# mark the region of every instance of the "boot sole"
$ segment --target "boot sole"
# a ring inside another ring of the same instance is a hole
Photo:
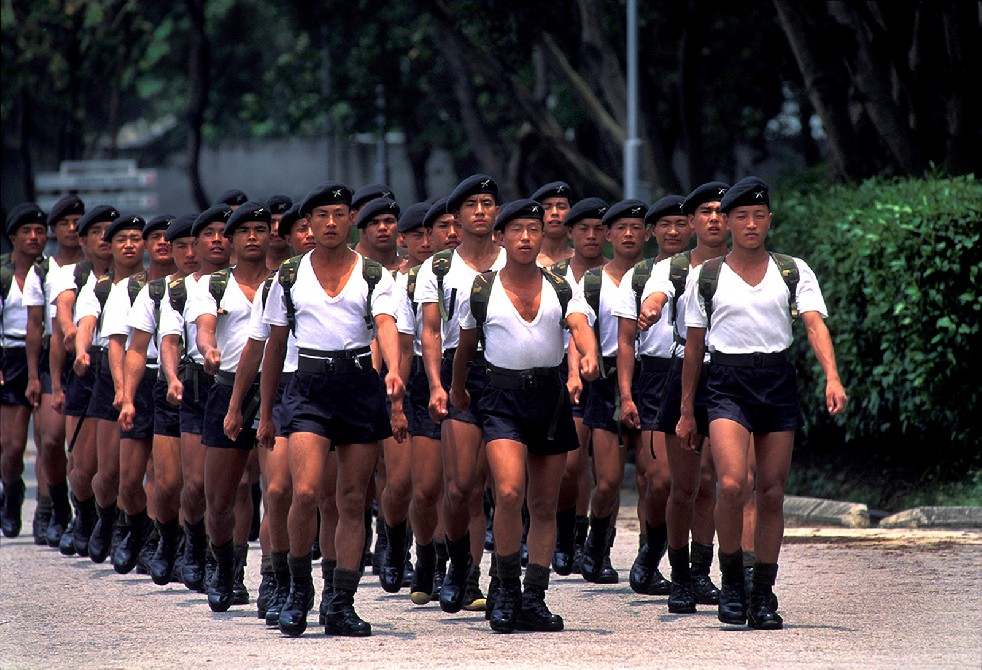
[[[718,620],[722,623],[732,625],[746,625],[747,621],[746,617],[730,616],[726,616],[722,614],[718,614]]]
[[[349,637],[369,637],[372,633],[370,628],[364,631],[344,631],[340,629],[336,629],[325,625],[325,634],[327,635]]]
[[[693,614],[697,612],[696,606],[692,605],[674,606],[670,603],[668,607],[669,612],[673,614]]]
[[[747,624],[749,628],[757,630],[779,630],[783,629],[783,621],[756,622],[748,620]]]
[[[411,601],[416,605],[423,605],[427,604],[433,600],[433,595],[428,593],[422,592],[414,592],[410,594]]]

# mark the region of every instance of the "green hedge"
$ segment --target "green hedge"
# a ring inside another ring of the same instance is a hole
[[[979,284],[982,279],[982,186],[971,176],[947,179],[898,180],[874,179],[855,186],[824,186],[795,192],[776,190],[772,202],[774,221],[767,247],[804,258],[816,272],[830,311],[828,323],[835,345],[840,374],[851,401],[846,413],[834,420],[848,442],[860,441],[913,454],[926,448],[934,460],[946,450],[951,457],[977,456],[982,445],[979,435],[982,359],[979,354],[982,307]],[[809,348],[803,327],[796,326],[795,360],[798,365],[807,430],[822,430],[834,422],[823,409],[824,377]]]

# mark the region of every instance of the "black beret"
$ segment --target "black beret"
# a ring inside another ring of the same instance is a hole
[[[664,197],[655,202],[648,211],[645,217],[645,222],[649,224],[653,224],[663,217],[670,216],[679,216],[684,215],[682,208],[685,199],[679,195],[672,194]]]
[[[519,199],[507,203],[500,208],[497,218],[494,224],[494,231],[502,230],[509,222],[519,219],[534,219],[539,221],[543,221],[543,206],[537,201],[530,199]]]
[[[647,213],[647,206],[644,202],[634,199],[627,199],[618,202],[611,206],[603,216],[602,221],[603,225],[610,226],[618,220],[626,218],[634,218],[643,219]]]
[[[424,226],[424,218],[431,206],[423,201],[412,205],[403,212],[399,218],[397,228],[397,232],[404,233]]]
[[[596,197],[589,197],[575,203],[569,211],[564,221],[565,226],[571,226],[580,221],[586,219],[602,219],[608,208],[607,203],[601,199]]]
[[[293,204],[292,199],[284,195],[272,195],[265,201],[273,216],[274,215],[283,215]]]
[[[272,216],[270,208],[266,203],[250,201],[243,204],[236,210],[231,215],[225,225],[223,233],[225,237],[231,237],[236,228],[248,222],[262,222],[271,225]]]
[[[457,211],[465,200],[472,195],[484,193],[491,194],[497,202],[499,191],[498,186],[494,179],[489,176],[482,174],[475,174],[465,179],[456,186],[448,197],[446,208],[449,213]]]
[[[447,206],[448,197],[444,196],[435,201],[426,212],[421,225],[428,227],[432,227],[437,219],[447,214]]]
[[[279,222],[277,232],[281,238],[285,238],[289,235],[294,224],[302,218],[300,214],[300,203],[295,203],[288,209],[283,214]]]
[[[222,193],[222,194],[214,204],[216,205],[223,204],[239,206],[247,202],[248,198],[244,192],[238,189],[229,189]]]
[[[28,203],[21,203],[12,208],[7,217],[5,229],[7,236],[11,237],[18,228],[24,225],[39,223],[45,226],[46,220],[44,212],[37,204],[32,202]]]
[[[192,225],[191,236],[198,237],[205,228],[213,223],[217,223],[226,224],[232,214],[232,210],[230,206],[224,203],[220,203],[209,208],[199,214]]]
[[[350,204],[352,208],[358,208],[375,199],[380,198],[385,198],[394,199],[393,190],[384,184],[379,183],[363,186],[353,193]]]
[[[174,215],[158,215],[148,220],[143,229],[143,238],[147,239],[150,233],[159,229],[166,229],[175,218]]]
[[[393,214],[398,220],[401,210],[397,203],[389,197],[381,197],[368,201],[359,211],[357,221],[357,227],[361,229],[366,227],[372,218],[385,214]]]
[[[307,194],[302,202],[300,210],[300,215],[309,215],[315,207],[334,204],[344,204],[350,207],[352,202],[352,192],[349,187],[339,182],[326,182],[317,186]]]
[[[531,195],[531,199],[541,202],[548,198],[555,198],[559,197],[564,198],[571,202],[573,201],[572,189],[566,182],[560,181],[555,181],[542,186]]]
[[[724,195],[720,205],[721,212],[727,213],[737,206],[764,205],[769,207],[769,186],[756,176],[747,176],[735,183]]]
[[[108,205],[101,204],[94,207],[81,217],[77,225],[77,231],[79,235],[85,235],[88,228],[95,224],[114,221],[120,214],[116,208]]]
[[[48,214],[47,221],[48,225],[53,225],[61,219],[71,215],[83,215],[85,212],[84,202],[76,195],[70,194],[62,197],[52,206]]]
[[[694,214],[697,208],[704,203],[709,202],[720,201],[729,188],[728,184],[717,181],[712,181],[699,186],[690,193],[685,199],[683,206],[683,210],[685,214]]]
[[[198,215],[194,213],[190,213],[177,216],[168,226],[165,233],[165,240],[171,242],[179,238],[192,236],[192,227]]]
[[[106,229],[103,235],[103,240],[107,242],[111,241],[114,235],[120,232],[131,230],[138,230],[142,232],[146,223],[143,218],[135,214],[129,213],[125,213],[117,217]]]

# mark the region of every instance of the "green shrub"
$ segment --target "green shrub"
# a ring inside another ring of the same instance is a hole
[[[982,281],[982,186],[970,177],[911,180],[872,179],[857,186],[835,186],[774,194],[774,221],[768,248],[804,258],[816,272],[830,311],[828,323],[835,345],[839,372],[851,400],[846,413],[836,420],[847,442],[866,441],[912,454],[928,449],[934,462],[949,456],[977,453],[982,445],[976,426],[980,415],[980,320],[982,305],[978,284]],[[798,367],[807,429],[828,429],[831,421],[824,409],[824,377],[810,350],[802,327],[796,326],[796,342],[792,353]]]

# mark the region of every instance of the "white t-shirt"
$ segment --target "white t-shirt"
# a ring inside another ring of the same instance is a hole
[[[394,278],[397,309],[396,321],[399,334],[414,335],[413,351],[416,356],[421,356],[421,341],[422,319],[417,317],[415,306],[410,300],[408,294],[408,273],[397,272]]]
[[[0,303],[2,314],[0,318],[2,322],[2,346],[12,348],[26,348],[27,309],[24,300],[24,293],[16,278],[12,276],[9,294],[5,297],[0,295]]]
[[[230,272],[227,284],[219,306],[209,289],[209,283],[201,283],[193,295],[189,294],[186,313],[188,322],[196,322],[199,316],[209,314],[218,318],[215,332],[216,344],[221,353],[220,371],[234,373],[237,368],[241,353],[249,336],[249,323],[252,310],[252,303],[243,292],[234,276],[234,272]],[[219,307],[225,312],[218,314]]]
[[[479,273],[458,257],[456,250],[451,258],[450,266],[443,280],[443,294],[442,299],[448,310],[453,310],[448,321],[441,321],[442,347],[443,351],[457,347],[459,340],[459,314],[461,301],[469,299],[474,280]],[[415,301],[421,305],[439,302],[437,278],[432,269],[433,256],[422,265],[417,278],[417,284],[415,292]],[[499,270],[505,265],[506,257],[505,249],[499,249],[499,256],[489,269]]]
[[[290,291],[295,308],[296,334],[298,347],[326,351],[350,350],[370,346],[375,334],[374,325],[370,330],[366,322],[368,295],[368,285],[363,275],[364,259],[359,253],[354,267],[347,281],[335,297],[328,296],[313,271],[309,251],[299,263],[295,282]],[[374,316],[385,314],[395,318],[397,308],[393,277],[385,269],[373,290],[371,301],[371,311]],[[269,325],[288,326],[286,303],[282,287],[278,279],[273,282],[263,320]]]
[[[112,335],[126,335],[125,348],[130,348],[132,341],[132,329],[130,325],[130,316],[132,309],[130,302],[128,285],[130,279],[124,279],[113,286],[108,297],[103,311],[101,335],[107,342]],[[155,343],[151,341],[147,351],[148,368],[157,369],[158,364],[150,360],[156,361],[158,354]],[[141,293],[148,293],[146,286],[141,289]],[[148,295],[148,302],[152,305]]]
[[[104,337],[98,323],[98,319],[104,310],[95,293],[95,287],[98,279],[91,272],[76,300],[74,322],[77,327],[83,318],[91,316],[97,318],[97,325],[93,333],[92,346],[103,347],[108,346],[108,339]],[[117,282],[110,291],[110,296],[116,285],[124,282]]]
[[[52,302],[62,293],[69,290],[73,291],[77,288],[74,275],[77,263],[72,263],[60,268],[58,272],[53,277],[49,271],[49,277],[52,277],[52,285],[53,289],[50,298]],[[87,276],[92,276],[93,272],[90,270]]]
[[[789,307],[789,290],[775,262],[771,257],[763,280],[756,286],[750,286],[724,262],[721,267],[713,300],[712,324],[708,336],[709,351],[733,354],[748,353],[772,353],[786,350],[792,344],[792,328]],[[815,311],[827,318],[827,308],[814,272],[804,261],[794,258],[800,276],[796,293],[798,313]],[[698,290],[698,281],[694,279],[687,284],[685,322],[688,327],[707,327],[707,320],[704,301]],[[699,273],[692,271],[690,277]]]
[[[129,312],[128,325],[131,330],[136,329],[148,333],[155,334],[148,345],[147,352],[147,359],[157,359],[161,335],[157,327],[157,323],[154,303],[150,296],[148,283],[139,292]],[[169,301],[169,286],[170,277],[165,282],[165,291],[161,299],[160,310],[162,314],[164,304]],[[132,338],[128,338],[127,347],[129,348]]]
[[[269,338],[270,326],[264,322],[264,313],[265,307],[262,297],[264,287],[260,286],[253,301],[250,317],[248,338],[264,343]],[[294,335],[291,331],[287,336],[286,352],[282,372],[291,373],[297,371],[299,352]]]
[[[44,307],[44,318],[43,322],[44,332],[50,335],[53,331],[54,298],[58,295],[52,291],[61,282],[58,278],[61,268],[53,257],[47,259],[48,267],[43,286],[33,264],[26,277],[23,294],[23,303],[25,307]]]
[[[525,321],[515,307],[501,283],[500,279],[496,277],[488,297],[488,308],[484,326],[485,340],[485,357],[488,363],[503,368],[515,370],[558,366],[562,362],[564,351],[562,320],[563,316],[561,304],[553,286],[543,276],[539,310],[532,322]],[[572,296],[566,313],[583,313],[592,324],[592,310],[584,299],[581,289],[574,284],[572,288]],[[477,327],[469,298],[459,302],[460,314],[459,324],[462,329],[473,329]]]
[[[670,358],[675,347],[671,319],[663,318],[646,331],[638,331],[637,344],[637,350],[639,355]],[[633,287],[634,267],[623,276],[617,295],[617,299],[612,308],[612,316],[636,321],[638,317],[636,296]],[[667,276],[667,270],[660,267],[667,267],[670,260],[666,259],[653,266],[651,276],[645,286],[645,291],[653,276],[662,271]]]
[[[672,319],[671,305],[675,294],[675,287],[669,278],[671,258],[659,263],[652,269],[652,273],[645,285],[642,296],[642,302],[652,294],[657,292],[664,293],[668,299],[662,311],[662,317],[657,324],[668,324],[671,329]],[[698,266],[690,267],[688,274],[687,272],[685,289],[679,297],[674,327],[681,338],[685,339],[688,335],[685,322],[688,288],[695,281],[699,274]],[[677,346],[676,355],[684,358],[684,346]],[[703,362],[710,362],[708,347]],[[659,267],[665,263],[665,268]]]
[[[605,269],[601,269],[601,286],[599,304],[600,315],[596,314],[591,306],[590,311],[595,319],[599,318],[600,324],[600,331],[598,344],[603,357],[612,357],[617,355],[618,335],[618,320],[613,318],[612,309],[619,300],[619,287],[609,275]],[[580,292],[584,291],[585,281],[583,277],[578,284]]]
[[[159,331],[161,338],[166,335],[178,335],[186,339],[185,344],[186,356],[196,363],[203,364],[204,359],[197,347],[196,340],[196,325],[193,319],[187,319],[188,311],[193,295],[199,290],[207,291],[210,274],[205,274],[196,279],[193,274],[184,278],[186,297],[183,313],[178,313],[170,303],[169,293],[167,299],[162,302]],[[185,334],[185,325],[188,330]]]

